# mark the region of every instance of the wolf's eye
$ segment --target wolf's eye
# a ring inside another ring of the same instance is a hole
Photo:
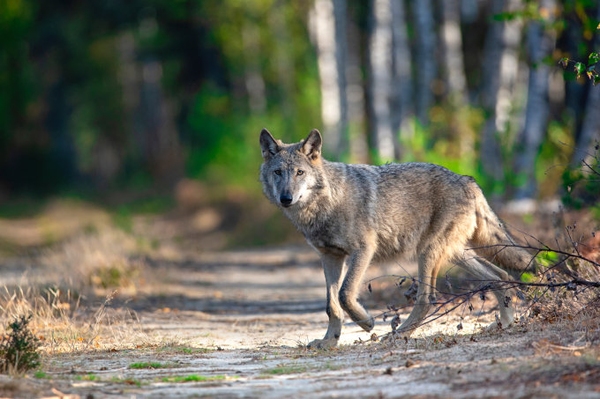
[[[282,171],[278,169],[274,171],[274,174],[280,176],[281,176],[282,172]]]
[[[298,176],[300,176],[304,174],[305,172],[302,170],[298,170],[297,173]]]

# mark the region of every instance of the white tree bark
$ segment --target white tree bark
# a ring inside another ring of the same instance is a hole
[[[371,127],[372,142],[381,161],[392,161],[395,156],[395,143],[391,117],[390,100],[392,96],[392,27],[391,0],[374,0],[372,4],[373,22],[369,43],[370,84],[371,103],[373,112]]]
[[[499,137],[507,132],[508,124],[519,66],[518,53],[522,27],[519,19],[511,21],[492,22],[487,33],[483,57],[481,99],[487,118],[482,134],[480,153],[482,167],[485,173],[491,180],[496,191],[504,180],[504,163],[502,157]],[[522,4],[522,0],[491,0],[490,18],[504,11],[513,11],[519,9]],[[499,192],[494,192],[492,196],[498,196]]]
[[[310,15],[310,24],[309,28],[316,45],[321,89],[321,112],[324,126],[325,142],[325,149],[333,158],[337,158],[348,150],[349,144],[347,138],[347,109],[345,68],[346,64],[346,35],[345,28],[346,0],[316,0]]]
[[[391,0],[392,25],[393,65],[393,79],[391,108],[392,130],[397,138],[398,134],[412,136],[412,120],[414,116],[413,91],[412,84],[412,58],[408,35],[406,19],[406,7],[403,0]],[[396,142],[396,158],[401,159],[401,146]]]

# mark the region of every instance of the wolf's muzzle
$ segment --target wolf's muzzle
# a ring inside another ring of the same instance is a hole
[[[280,202],[283,207],[288,207],[292,205],[293,197],[290,193],[282,193],[280,197]]]

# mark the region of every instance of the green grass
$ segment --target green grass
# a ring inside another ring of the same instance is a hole
[[[188,355],[195,354],[201,354],[208,353],[212,351],[211,349],[203,348],[199,348],[189,347],[181,345],[168,345],[158,348],[159,351],[164,352],[175,353],[179,353]]]
[[[128,367],[128,368],[133,369],[151,369],[168,368],[172,367],[170,364],[157,362],[138,362],[134,363],[131,363]]]
[[[225,380],[227,377],[223,375],[209,376],[205,376],[193,374],[192,375],[182,376],[178,376],[164,377],[160,380],[163,382],[174,383],[197,382],[220,381]]]
[[[264,370],[261,374],[272,375],[278,375],[295,374],[302,373],[307,371],[307,367],[300,365],[282,365],[269,369]]]
[[[46,373],[40,370],[37,370],[33,375],[34,378],[39,379],[46,379],[51,377]]]
[[[93,374],[88,374],[84,375],[78,376],[74,379],[81,381],[99,381],[100,379],[99,377]]]

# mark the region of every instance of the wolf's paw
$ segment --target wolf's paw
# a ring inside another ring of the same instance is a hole
[[[317,339],[310,342],[307,346],[310,349],[329,349],[334,347],[337,346],[338,340],[339,339],[334,338],[324,339],[326,338],[322,339]]]
[[[514,320],[502,320],[498,318],[496,320],[486,327],[486,330],[489,331],[504,330],[509,328],[513,326],[514,324]]]
[[[368,320],[361,320],[356,322],[357,324],[367,332],[370,332],[373,328],[375,324],[374,318],[370,316]]]

